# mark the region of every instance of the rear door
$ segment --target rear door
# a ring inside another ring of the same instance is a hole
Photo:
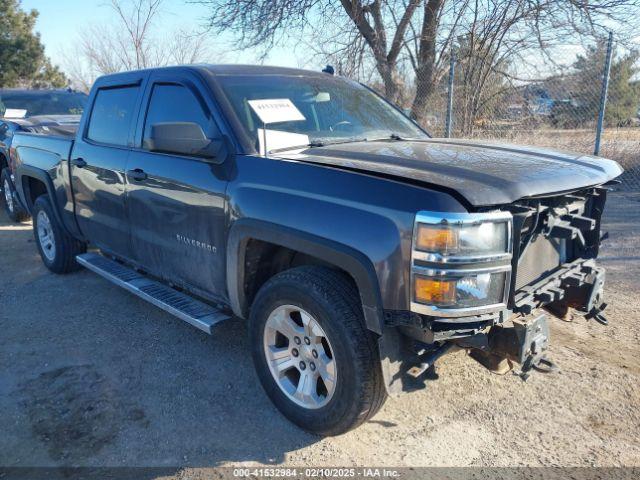
[[[119,77],[120,83],[97,85],[91,100],[91,109],[80,127],[79,134],[71,155],[71,173],[76,217],[82,233],[89,241],[105,251],[128,259],[132,256],[131,251],[128,222],[125,208],[125,168],[133,140],[139,107],[142,98],[143,78]]]
[[[225,285],[225,243],[227,166],[213,164],[201,158],[149,151],[148,146],[152,125],[157,123],[194,122],[200,125],[208,138],[220,138],[219,117],[204,84],[194,75],[187,72],[181,74],[171,71],[152,74],[147,89],[136,135],[136,145],[127,161],[127,209],[131,224],[131,243],[135,261],[146,270],[174,284],[214,298],[224,297]]]

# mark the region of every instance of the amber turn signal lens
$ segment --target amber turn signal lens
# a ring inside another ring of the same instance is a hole
[[[450,305],[455,303],[455,281],[434,279],[430,278],[416,277],[414,287],[416,301],[427,304],[446,305]]]
[[[421,250],[429,252],[437,252],[444,253],[453,250],[457,248],[458,238],[457,233],[454,229],[423,225],[418,226],[417,247]]]

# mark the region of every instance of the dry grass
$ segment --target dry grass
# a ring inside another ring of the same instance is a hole
[[[487,130],[476,132],[474,138],[487,139],[525,145],[548,147],[560,150],[589,154],[593,154],[595,139],[595,132],[590,129],[563,130],[557,129],[542,128],[534,130],[513,130],[496,132]],[[603,131],[600,156],[618,161],[626,170],[640,167],[640,128],[614,128]]]

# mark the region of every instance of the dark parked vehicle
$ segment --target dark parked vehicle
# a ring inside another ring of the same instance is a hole
[[[16,132],[27,132],[68,136],[74,136],[87,98],[86,94],[67,89],[63,90],[44,90],[0,89],[0,189],[2,190],[5,210],[10,219],[17,222],[24,220],[28,217],[26,209],[21,205],[16,195],[13,178],[14,172],[10,156],[11,145],[13,136]]]
[[[602,323],[604,270],[595,264],[601,239],[600,222],[609,183],[623,171],[616,162],[588,156],[459,140],[433,139],[389,103],[364,86],[329,74],[282,68],[239,66],[192,66],[131,72],[101,77],[93,87],[75,139],[19,133],[14,138],[17,191],[34,218],[35,239],[44,264],[55,273],[66,273],[82,265],[212,335],[217,323],[233,315],[248,320],[249,343],[259,379],[269,397],[290,420],[310,431],[325,435],[342,433],[373,416],[388,396],[417,387],[439,357],[454,348],[470,349],[474,358],[495,371],[518,361],[524,375],[532,368],[547,370],[554,364],[543,355],[548,343],[547,312],[562,317],[571,306]]]

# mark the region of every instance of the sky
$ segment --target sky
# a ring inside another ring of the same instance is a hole
[[[91,23],[112,22],[114,17],[105,0],[22,0],[22,7],[26,10],[36,9],[40,13],[35,30],[40,33],[47,54],[54,64],[64,67],[64,52],[70,50],[74,41],[80,33],[82,26]],[[165,0],[164,9],[158,23],[159,29],[173,30],[175,26],[192,28],[198,32],[206,24],[207,10],[206,6],[199,4],[188,3],[184,0]],[[296,67],[301,66],[296,56],[292,52],[293,46],[276,48],[271,51],[269,57],[265,60],[265,64]],[[219,50],[223,51],[223,63],[256,63],[256,57],[250,52],[225,54],[225,44],[218,47],[219,39],[212,37],[212,42],[215,47],[214,51]],[[221,63],[212,58],[210,63]],[[224,37],[220,43],[229,42]]]
[[[114,13],[107,4],[108,0],[21,0],[24,10],[37,9],[40,13],[35,30],[40,33],[47,55],[64,70],[64,53],[72,51],[73,45],[81,33],[83,27],[90,23],[111,23],[115,21]],[[192,3],[188,0],[164,0],[163,11],[157,22],[157,31],[172,31],[177,28],[192,29],[196,32],[201,31],[206,24],[208,9],[206,5]],[[316,69],[323,67],[312,58],[308,58],[301,47],[296,52],[296,45],[292,40],[291,44],[272,48],[264,64]],[[254,64],[258,62],[255,53],[250,51],[229,51],[232,44],[229,37],[216,37],[211,33],[212,57],[209,63],[243,63]],[[569,65],[575,61],[575,55],[582,50],[573,45],[567,45],[565,49],[558,49],[556,61]],[[533,72],[531,76],[538,77],[541,72]],[[536,66],[535,58],[531,63]],[[215,56],[219,51],[222,56]]]

